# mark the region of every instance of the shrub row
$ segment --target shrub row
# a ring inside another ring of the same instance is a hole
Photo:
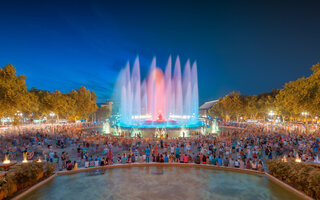
[[[50,176],[54,173],[55,169],[53,165],[50,163],[40,163],[33,161],[33,162],[22,164],[15,167],[12,170],[5,174],[5,176],[1,177],[0,178],[0,200],[9,198],[29,187],[37,183],[41,180]]]
[[[288,160],[287,162],[283,162],[280,158],[275,160],[268,160],[267,163],[268,169],[270,174],[283,181],[287,183],[295,188],[316,199],[320,199],[320,168],[304,163],[298,163],[293,160]]]

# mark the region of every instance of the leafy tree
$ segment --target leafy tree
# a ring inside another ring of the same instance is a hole
[[[5,117],[11,117],[15,119],[15,124],[18,124],[21,116],[16,113],[22,113],[24,117],[29,117],[31,120],[49,116],[51,112],[55,113],[57,119],[61,118],[70,119],[88,119],[97,109],[96,100],[96,96],[94,92],[88,90],[84,87],[80,87],[80,89],[71,91],[70,93],[62,93],[59,91],[51,92],[34,88],[29,91],[27,90],[26,81],[26,77],[23,75],[16,75],[16,69],[11,65],[9,64],[0,69],[0,118]]]
[[[15,117],[18,110],[19,111],[24,111],[28,106],[28,100],[29,98],[27,88],[25,84],[25,79],[27,78],[23,75],[16,75],[16,69],[11,65],[9,64],[4,67],[0,69],[0,118],[3,117]]]
[[[69,95],[75,102],[75,107],[74,105],[75,111],[74,110],[75,114],[76,118],[88,120],[91,114],[92,115],[98,108],[98,107],[96,104],[96,96],[94,92],[93,91],[91,92],[84,87],[82,86],[77,90],[72,90],[69,94]]]

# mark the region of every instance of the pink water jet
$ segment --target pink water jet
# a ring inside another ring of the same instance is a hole
[[[181,66],[179,57],[176,58],[173,73],[172,72],[172,60],[170,56],[164,72],[156,65],[156,58],[153,58],[148,76],[142,82],[141,79],[139,58],[137,57],[135,61],[131,73],[129,62],[126,66],[120,73],[116,90],[120,92],[120,122],[127,125],[133,125],[148,121],[151,122],[162,122],[171,121],[178,122],[182,125],[184,124],[193,123],[198,121],[198,105],[199,107],[198,94],[197,65],[195,61],[191,66],[190,62],[188,59],[185,65],[183,75],[181,72]]]

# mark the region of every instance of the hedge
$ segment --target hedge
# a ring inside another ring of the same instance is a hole
[[[33,161],[33,162],[22,164],[15,167],[10,171],[5,174],[5,176],[1,177],[0,178],[0,200],[9,198],[29,187],[37,183],[41,180],[46,178],[50,176],[54,173],[55,169],[52,163],[40,163]]]
[[[320,200],[320,168],[311,165],[306,163],[298,163],[293,160],[289,160],[286,162],[284,162],[280,159],[276,159],[274,160],[268,160],[267,163],[269,173],[279,179],[287,183],[297,189],[303,192],[313,198]]]

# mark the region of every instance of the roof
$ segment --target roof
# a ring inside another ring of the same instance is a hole
[[[206,102],[200,106],[200,110],[208,110],[209,109],[219,101],[217,100],[212,100],[214,101],[210,101]]]

